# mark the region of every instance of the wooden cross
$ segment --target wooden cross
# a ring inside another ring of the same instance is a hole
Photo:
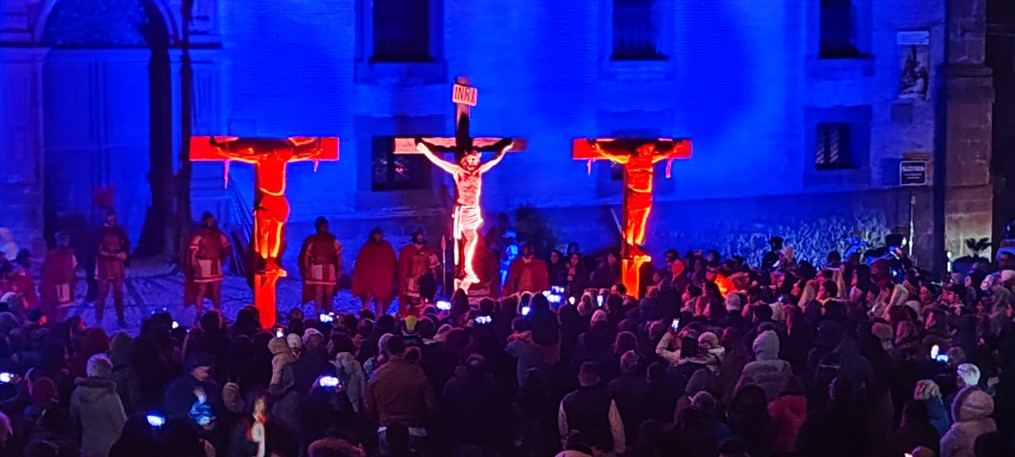
[[[641,266],[652,259],[642,248],[644,241],[648,217],[653,203],[653,189],[654,165],[663,160],[667,161],[666,177],[670,178],[671,164],[673,159],[687,159],[692,157],[692,145],[689,139],[623,139],[601,138],[599,139],[576,139],[573,143],[573,159],[578,160],[587,160],[591,168],[591,162],[597,160],[608,160],[624,167],[624,193],[622,207],[622,222],[621,281],[631,295],[640,296],[641,286]]]
[[[255,268],[254,305],[259,310],[262,327],[268,328],[274,325],[276,317],[276,285],[279,278],[288,275],[279,262],[285,225],[290,213],[289,203],[285,195],[287,181],[286,170],[288,163],[300,161],[314,161],[315,165],[321,161],[336,161],[339,157],[339,139],[333,137],[245,138],[217,136],[213,137],[192,137],[190,144],[191,161],[225,161],[226,184],[228,184],[228,162],[232,160],[255,165],[255,175],[254,224],[251,242],[265,265]]]
[[[455,137],[394,138],[394,154],[423,154],[433,163],[453,176],[455,181],[455,206],[453,214],[453,235],[456,240],[454,254],[456,276],[455,289],[461,288],[466,289],[480,281],[473,270],[474,255],[478,238],[477,230],[482,223],[479,199],[482,182],[481,175],[498,163],[506,150],[520,151],[525,149],[525,141],[521,139],[472,137],[470,133],[471,107],[476,106],[478,99],[478,90],[470,86],[467,78],[459,77],[453,87],[452,100],[456,107]],[[479,153],[497,151],[498,155],[486,163],[479,164]],[[454,163],[443,159],[441,155],[454,152]]]

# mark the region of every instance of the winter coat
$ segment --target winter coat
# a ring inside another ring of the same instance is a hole
[[[292,432],[300,431],[300,398],[296,383],[296,378],[293,366],[296,360],[290,352],[279,352],[273,349],[272,370],[272,376],[268,391],[276,400],[272,408],[272,416]],[[276,339],[272,342],[278,347],[277,341],[285,341],[280,339]]]
[[[776,399],[784,387],[792,372],[790,364],[778,358],[780,343],[777,334],[770,330],[761,333],[755,339],[752,346],[755,356],[755,360],[745,365],[738,385],[756,384],[763,389],[769,401]]]
[[[335,361],[332,363],[345,390],[355,412],[359,412],[362,407],[363,398],[366,390],[366,378],[362,367],[352,354],[347,352],[343,352],[336,355]]]
[[[994,402],[990,395],[975,387],[967,387],[959,391],[952,406],[952,414],[955,421],[941,440],[941,457],[974,457],[974,445],[976,438],[983,434],[995,431],[996,427],[994,420],[989,417],[994,412]]]
[[[306,394],[310,390],[317,378],[323,375],[334,373],[333,367],[330,363],[327,352],[322,349],[316,349],[303,352],[299,359],[292,364],[292,368],[295,374],[296,386],[297,391],[301,394]]]
[[[182,419],[191,420],[191,412],[198,400],[194,393],[194,389],[201,388],[207,397],[206,402],[209,408],[206,412],[214,419],[222,416],[225,411],[222,395],[222,388],[210,378],[202,383],[198,381],[189,374],[185,374],[171,382],[165,389],[165,394],[163,402],[163,411],[168,419]]]
[[[861,413],[845,401],[832,401],[827,406],[809,413],[799,432],[797,443],[797,457],[855,457],[867,455],[871,447],[866,427]]]
[[[608,387],[615,401],[625,429],[625,440],[630,443],[638,442],[638,430],[642,422],[647,419],[648,413],[651,409],[650,406],[654,399],[650,398],[648,385],[642,377],[632,374],[624,374],[609,382]]]
[[[927,406],[930,422],[937,430],[940,435],[943,436],[947,433],[951,425],[951,422],[941,397],[932,397],[923,401]]]
[[[772,450],[775,455],[793,455],[796,450],[796,442],[801,428],[807,416],[807,398],[802,395],[785,395],[769,403],[768,409],[771,420],[773,433],[773,441]]]
[[[119,438],[122,429],[126,421],[126,417],[114,380],[96,377],[90,377],[76,380],[77,387],[72,394],[70,404],[71,419],[81,431],[81,447],[85,454],[103,457],[107,456],[111,447]]]
[[[112,338],[110,349],[110,358],[113,365],[113,379],[116,383],[117,387],[125,412],[132,413],[144,406],[141,391],[140,379],[132,366],[133,350],[133,341],[127,334],[119,333]]]
[[[427,425],[428,417],[436,408],[437,402],[432,387],[422,369],[399,356],[382,365],[368,383],[363,408],[368,415],[377,417],[380,425],[385,426],[395,422],[402,422],[411,427],[422,427]]]
[[[450,437],[455,446],[472,445],[488,449],[495,449],[504,445],[509,439],[507,395],[492,375],[479,370],[459,367],[455,375],[444,386],[441,404],[447,417],[451,432]]]

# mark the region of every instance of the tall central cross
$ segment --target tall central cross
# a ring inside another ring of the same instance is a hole
[[[225,161],[227,185],[229,161],[233,160],[255,165],[254,225],[251,240],[255,251],[263,261],[263,267],[255,267],[254,296],[254,305],[259,310],[262,327],[267,328],[275,324],[276,317],[276,286],[279,278],[287,276],[287,272],[280,265],[279,257],[283,243],[284,231],[290,212],[290,206],[285,194],[287,181],[286,171],[289,162],[312,161],[317,162],[339,160],[339,139],[331,137],[246,138],[216,136],[212,137],[192,137],[190,145],[191,161]]]
[[[483,223],[480,198],[482,187],[482,175],[498,164],[509,150],[519,151],[524,149],[524,140],[507,138],[473,138],[470,133],[471,108],[477,104],[478,90],[470,86],[467,78],[459,77],[453,87],[452,100],[456,107],[456,126],[455,137],[417,138],[395,138],[394,150],[395,154],[423,154],[435,165],[453,176],[455,183],[455,202],[453,212],[454,257],[456,269],[455,289],[467,289],[481,281],[475,271],[475,254],[478,241],[478,230]],[[496,152],[495,156],[487,162],[481,162],[482,152]],[[454,162],[444,159],[441,154],[454,152]]]
[[[643,250],[647,222],[653,202],[654,165],[661,161],[667,161],[667,179],[670,174],[670,166],[673,159],[689,159],[692,155],[692,145],[689,139],[619,139],[603,138],[601,139],[578,139],[573,141],[573,159],[591,161],[597,160],[608,160],[624,167],[624,191],[622,207],[622,225],[621,280],[631,295],[639,296],[641,288],[641,266],[652,259]]]

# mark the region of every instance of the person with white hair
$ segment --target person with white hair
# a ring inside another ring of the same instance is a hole
[[[957,387],[960,389],[967,387],[973,387],[978,386],[981,375],[979,368],[975,365],[970,363],[963,363],[957,366],[956,375]]]
[[[71,395],[70,414],[72,422],[80,433],[82,450],[85,455],[104,457],[108,455],[111,448],[116,442],[126,421],[126,416],[112,374],[113,364],[105,354],[95,354],[87,361],[87,377],[76,380],[77,386]]]

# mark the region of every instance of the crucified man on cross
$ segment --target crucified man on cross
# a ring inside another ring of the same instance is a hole
[[[211,137],[209,143],[222,158],[233,160],[255,165],[256,173],[257,193],[254,212],[256,228],[255,250],[265,262],[265,270],[280,276],[286,276],[286,271],[279,265],[278,258],[282,243],[282,233],[290,212],[290,205],[285,195],[287,163],[292,162],[317,160],[325,151],[321,138],[311,137],[292,137],[284,139],[248,139],[233,137]]]
[[[623,140],[603,141],[591,140],[590,145],[595,153],[623,167],[625,171],[625,208],[626,212],[624,232],[624,241],[630,257],[636,259],[649,257],[642,249],[645,238],[647,222],[653,203],[653,187],[654,165],[662,161],[688,157],[690,150],[690,141],[661,139],[657,141],[633,141]]]
[[[417,150],[435,165],[451,175],[456,183],[456,200],[453,214],[454,222],[453,235],[456,240],[464,240],[462,262],[464,273],[463,283],[475,284],[480,281],[474,270],[473,260],[478,241],[478,230],[483,222],[480,204],[480,198],[482,187],[482,175],[498,164],[513,145],[512,140],[506,139],[498,143],[492,148],[498,151],[493,158],[486,162],[481,162],[481,152],[477,149],[472,149],[463,155],[458,163],[444,160],[434,150],[438,148],[417,137],[416,142]]]

